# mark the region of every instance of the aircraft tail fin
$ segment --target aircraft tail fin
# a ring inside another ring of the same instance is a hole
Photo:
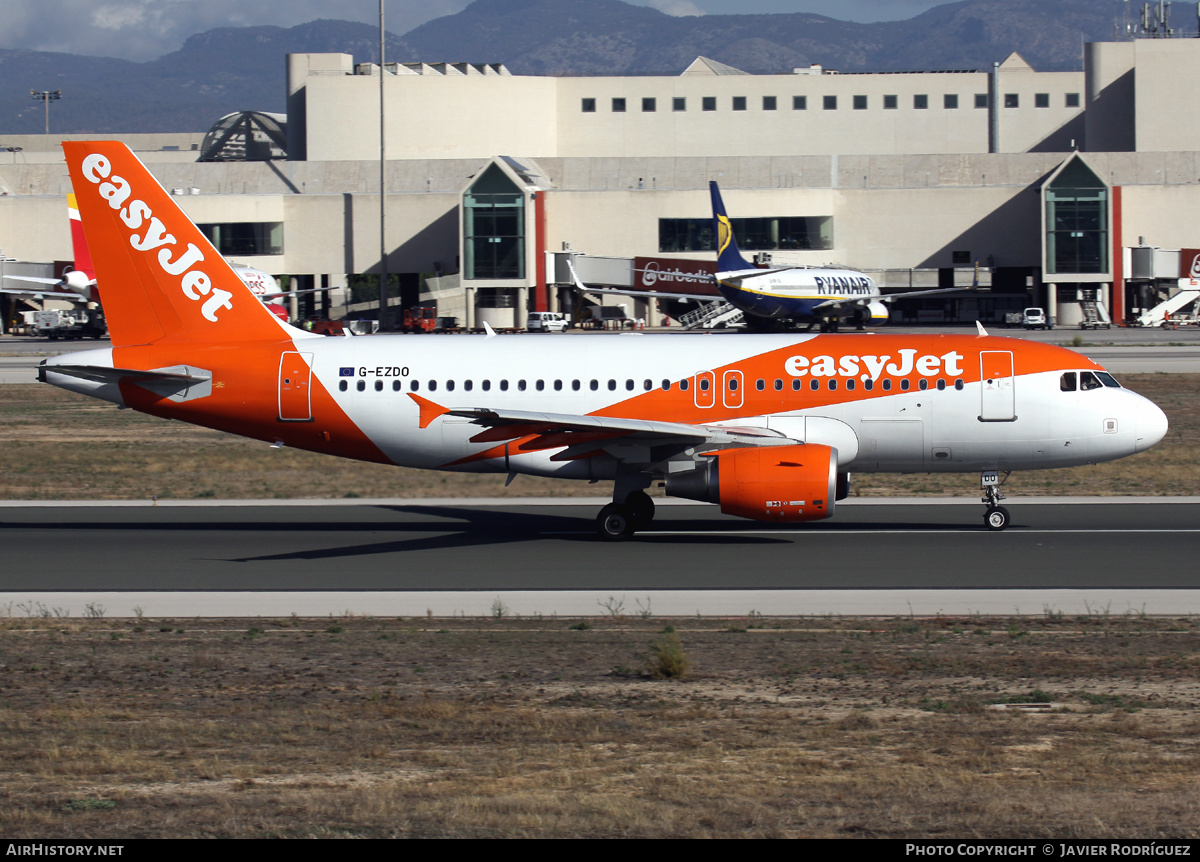
[[[74,270],[84,273],[89,280],[94,279],[94,268],[84,232],[76,200],[74,193],[68,195],[68,211],[74,256]]]
[[[265,308],[136,156],[122,142],[63,142],[81,220],[98,282],[102,288],[105,313],[114,347],[151,343],[163,339],[230,342],[291,339],[309,334],[282,323]]]
[[[743,258],[738,248],[726,210],[716,181],[710,181],[714,229],[718,254],[717,267],[719,272],[753,269],[754,265]]]

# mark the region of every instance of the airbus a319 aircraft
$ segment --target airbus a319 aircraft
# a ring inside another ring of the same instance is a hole
[[[613,482],[613,501],[597,517],[597,530],[604,539],[623,539],[650,525],[654,508],[646,489],[659,484],[668,495],[716,503],[724,513],[775,523],[828,519],[847,490],[850,472],[979,472],[984,479],[987,528],[1002,529],[1010,522],[999,492],[999,472],[1079,465],[1124,457],[1152,446],[1167,432],[1167,418],[1152,402],[1122,387],[1092,361],[1061,347],[987,336],[884,335],[593,335],[558,341],[529,336],[471,336],[324,338],[292,327],[270,315],[124,144],[68,141],[64,146],[98,276],[105,285],[113,347],[48,358],[39,369],[40,380],[145,412],[267,441],[359,460],[441,470],[527,474]]]

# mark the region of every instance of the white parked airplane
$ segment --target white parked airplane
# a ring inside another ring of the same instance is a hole
[[[100,295],[88,245],[74,194],[68,194],[68,210],[74,254],[74,265],[59,279],[29,276],[6,275],[8,279],[47,285],[41,289],[17,289],[0,286],[0,293],[41,298],[63,299],[86,303],[100,303]],[[230,262],[234,271],[253,293],[277,316],[286,322],[288,313],[282,301],[290,292],[280,291],[277,280],[270,274],[248,265]],[[296,291],[302,293],[312,291]]]
[[[108,311],[113,347],[48,358],[39,369],[40,380],[145,412],[267,441],[362,460],[440,470],[539,475],[614,482],[613,500],[597,517],[598,534],[607,539],[626,538],[649,525],[654,507],[645,490],[658,484],[670,495],[715,503],[726,513],[765,521],[800,522],[830,517],[848,485],[850,472],[978,472],[984,478],[987,528],[1001,530],[1010,522],[999,493],[999,472],[1087,464],[1124,457],[1154,445],[1167,432],[1166,416],[1152,402],[1122,387],[1096,364],[1070,350],[1038,343],[979,335],[600,335],[554,340],[523,336],[323,338],[289,326],[270,315],[124,144],[68,141],[64,146]]]

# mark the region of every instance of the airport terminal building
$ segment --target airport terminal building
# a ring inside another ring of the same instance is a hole
[[[1044,305],[1061,325],[1078,324],[1093,299],[1118,323],[1153,301],[1154,291],[1178,284],[1177,257],[1131,253],[1138,248],[1200,248],[1200,231],[1191,217],[1200,203],[1200,40],[1163,38],[1087,44],[1081,72],[1036,72],[1015,53],[989,70],[845,74],[816,67],[755,76],[700,57],[677,76],[540,77],[512,75],[502,64],[358,64],[346,53],[287,56],[287,117],[249,112],[219,119],[209,134],[124,137],[228,257],[282,276],[293,286],[327,289],[298,302],[307,317],[374,314],[344,289],[354,276],[380,272],[383,248],[389,273],[400,275],[400,306],[436,300],[440,314],[458,316],[465,325],[522,326],[527,310],[569,310],[590,302],[626,304],[629,316],[657,325],[670,310],[645,292],[694,284],[713,259],[708,182],[718,180],[744,251],[790,265],[846,265],[871,274],[885,290],[980,285],[986,289],[951,299],[933,297],[896,303],[894,320],[996,320],[1027,305]],[[0,143],[23,147],[0,161],[0,249],[21,261],[68,261],[72,255],[63,198],[71,190],[57,139],[28,136]],[[630,296],[578,295],[567,259],[586,285],[629,289]],[[379,167],[381,85],[385,104],[386,171]],[[380,236],[381,184],[386,208],[386,235]]]

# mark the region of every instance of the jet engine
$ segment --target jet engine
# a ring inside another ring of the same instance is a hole
[[[828,518],[833,514],[838,490],[837,451],[831,447],[817,444],[739,448],[710,453],[707,461],[695,469],[670,475],[667,479],[665,488],[667,495],[719,504],[723,513],[764,521],[802,522]]]

